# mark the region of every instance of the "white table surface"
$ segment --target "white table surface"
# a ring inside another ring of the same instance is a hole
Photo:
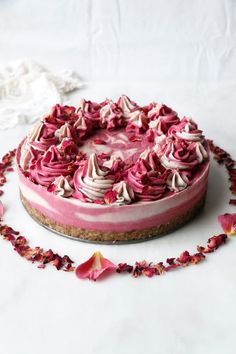
[[[27,56],[56,69],[68,67],[77,70],[86,82],[85,88],[69,98],[74,104],[82,97],[101,100],[107,97],[117,98],[124,92],[142,104],[155,100],[164,102],[178,111],[182,115],[191,115],[199,124],[205,134],[236,157],[235,140],[236,125],[235,106],[236,98],[235,1],[169,1],[49,1],[9,1],[0,1],[0,64]],[[0,239],[0,354],[78,353],[89,354],[163,354],[235,354],[236,271],[236,239],[231,238],[227,244],[211,255],[201,264],[174,271],[161,277],[133,279],[128,275],[110,277],[102,281],[93,282],[78,280],[73,273],[58,272],[52,267],[41,270],[17,255],[8,243]],[[193,253],[197,244],[204,245],[211,235],[222,233],[216,217],[222,213],[235,211],[235,207],[228,205],[229,194],[226,173],[213,162],[211,168],[208,195],[204,211],[192,221],[179,230],[159,239],[137,244],[113,246],[87,244],[63,238],[42,228],[29,217],[19,201],[16,172],[10,174],[2,199],[6,210],[4,220],[28,238],[32,244],[52,249],[60,254],[67,254],[79,262],[86,260],[98,248],[105,256],[116,263],[140,260],[160,261],[172,256],[177,256],[186,249]],[[29,127],[19,126],[13,129],[0,132],[0,155],[15,147]]]

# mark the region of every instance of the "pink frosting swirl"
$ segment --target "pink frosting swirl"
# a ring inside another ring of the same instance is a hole
[[[41,156],[41,153],[39,151],[35,150],[31,147],[26,139],[23,144],[21,148],[21,151],[19,164],[23,171],[27,171],[30,167],[37,159],[40,154]]]
[[[138,200],[146,201],[150,201],[160,199],[164,195],[166,188],[166,179],[169,172],[162,168],[161,167],[155,170],[155,171],[151,169],[148,163],[145,160],[141,159],[128,171],[128,175],[127,179],[130,186],[133,190]]]
[[[43,123],[38,123],[40,124],[35,125],[27,137],[29,145],[33,147],[35,149],[43,152],[47,150],[51,145],[53,145],[57,144],[58,140],[58,138],[54,135],[54,131],[52,134],[48,128],[47,124]]]
[[[163,166],[168,169],[192,169],[201,162],[202,162],[205,157],[202,156],[202,153],[195,142],[188,142],[184,140],[176,140],[167,140],[167,142],[161,146],[161,149],[156,151],[159,155],[160,160]],[[199,149],[199,157],[197,151]]]
[[[77,170],[74,175],[74,182],[75,192],[72,196],[85,202],[93,202],[99,200],[103,200],[104,196],[107,191],[111,190],[114,182],[114,176],[109,175],[109,170],[100,168],[97,158],[96,154],[92,154],[87,161],[84,166],[80,166]]]
[[[138,134],[143,133],[148,129],[148,127],[147,118],[145,113],[139,110],[137,110],[130,114],[128,122],[126,129],[127,132],[134,132]]]
[[[102,107],[100,111],[100,116],[101,122],[100,120],[100,125],[102,128],[106,128],[109,130],[114,130],[123,126],[124,126],[124,122],[123,115],[121,108],[115,103],[111,100],[106,100],[103,104],[102,102]]]
[[[72,106],[62,106],[58,104],[53,107],[53,108],[50,114],[43,119],[43,121],[47,127],[47,129],[49,133],[53,133],[63,125],[66,123],[68,123],[72,125],[76,121],[78,117],[76,113],[76,108]]]
[[[83,140],[87,138],[91,133],[93,128],[92,127],[92,122],[87,118],[83,116],[83,112],[81,111],[79,111],[78,116],[78,118],[74,124],[74,127],[76,130],[78,137]]]
[[[77,112],[78,113],[82,115],[85,118],[92,123],[93,127],[99,127],[100,119],[100,113],[101,105],[97,103],[89,101],[87,101],[84,99],[83,98],[80,102]]]
[[[149,111],[147,115],[149,120],[149,128],[154,129],[157,133],[159,135],[166,134],[171,126],[179,123],[179,119],[176,112],[174,111],[170,108],[165,105],[160,105],[155,103]]]
[[[39,184],[47,187],[54,181],[56,177],[60,176],[64,176],[71,175],[74,170],[74,161],[70,155],[65,153],[61,151],[55,146],[51,146],[44,155],[37,160],[36,163],[31,166],[30,171],[31,175],[35,181]]]
[[[202,130],[199,130],[197,124],[190,118],[188,118],[184,117],[179,124],[175,125],[174,125],[170,128],[168,132],[168,136],[190,141],[203,141],[204,137],[202,133]]]

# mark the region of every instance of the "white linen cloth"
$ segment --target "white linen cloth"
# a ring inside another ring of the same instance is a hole
[[[0,129],[10,128],[23,123],[31,123],[38,119],[50,110],[53,105],[57,103],[62,103],[64,98],[65,94],[81,87],[81,82],[76,73],[72,71],[62,71],[58,73],[52,72],[41,65],[29,59],[27,60],[18,61],[6,66],[0,67]]]

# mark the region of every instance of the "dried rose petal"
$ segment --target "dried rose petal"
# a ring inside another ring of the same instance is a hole
[[[229,202],[229,204],[234,205],[236,206],[236,199],[230,199]]]
[[[131,142],[141,141],[142,140],[141,136],[140,136],[132,135],[134,136],[130,136],[129,139]]]
[[[133,266],[129,265],[126,263],[119,263],[117,269],[116,268],[117,273],[127,272],[130,273],[133,271]]]
[[[177,259],[177,261],[183,264],[187,264],[190,263],[192,258],[190,257],[192,257],[189,253],[188,251],[184,251]]]
[[[99,145],[105,145],[106,143],[104,140],[97,138],[93,140],[94,144]]]
[[[191,256],[191,263],[196,264],[200,262],[205,259],[205,255],[203,253],[199,252],[200,253],[197,253]]]
[[[95,204],[103,205],[104,203],[104,201],[99,199],[97,199],[95,200],[94,201]]]
[[[150,278],[151,277],[152,277],[157,274],[158,274],[157,271],[157,269],[153,266],[149,266],[145,267],[145,268],[142,273],[146,276]]]
[[[103,255],[98,251],[97,251],[85,262],[79,265],[76,269],[76,276],[81,279],[89,278],[87,279],[92,280],[96,281],[102,274],[103,274],[107,272],[114,272],[117,268],[117,266],[107,259],[103,257]]]
[[[198,252],[203,253],[209,253],[213,252],[226,242],[227,236],[226,234],[219,234],[221,235],[214,236],[208,239],[208,242],[206,247],[198,246],[197,247]]]
[[[105,203],[107,204],[111,204],[115,202],[117,198],[116,199],[117,195],[117,192],[112,190],[109,190],[109,191],[105,193],[104,198]]]
[[[236,235],[236,213],[232,214],[230,214],[226,213],[226,214],[218,216],[218,220],[220,223],[225,233],[229,236],[231,236]]]

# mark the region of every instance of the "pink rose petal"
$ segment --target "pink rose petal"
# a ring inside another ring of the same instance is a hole
[[[2,203],[0,200],[0,221],[2,219],[4,212],[4,208]]]
[[[225,233],[229,236],[231,236],[236,235],[236,213],[232,214],[230,214],[226,213],[226,214],[218,216],[218,220],[220,223]]]
[[[98,251],[93,254],[91,258],[90,258],[85,262],[79,265],[76,269],[76,276],[81,279],[89,278],[87,279],[92,280],[96,281],[100,276],[106,272],[114,272],[117,268],[117,266],[107,259],[103,257],[103,255]]]

